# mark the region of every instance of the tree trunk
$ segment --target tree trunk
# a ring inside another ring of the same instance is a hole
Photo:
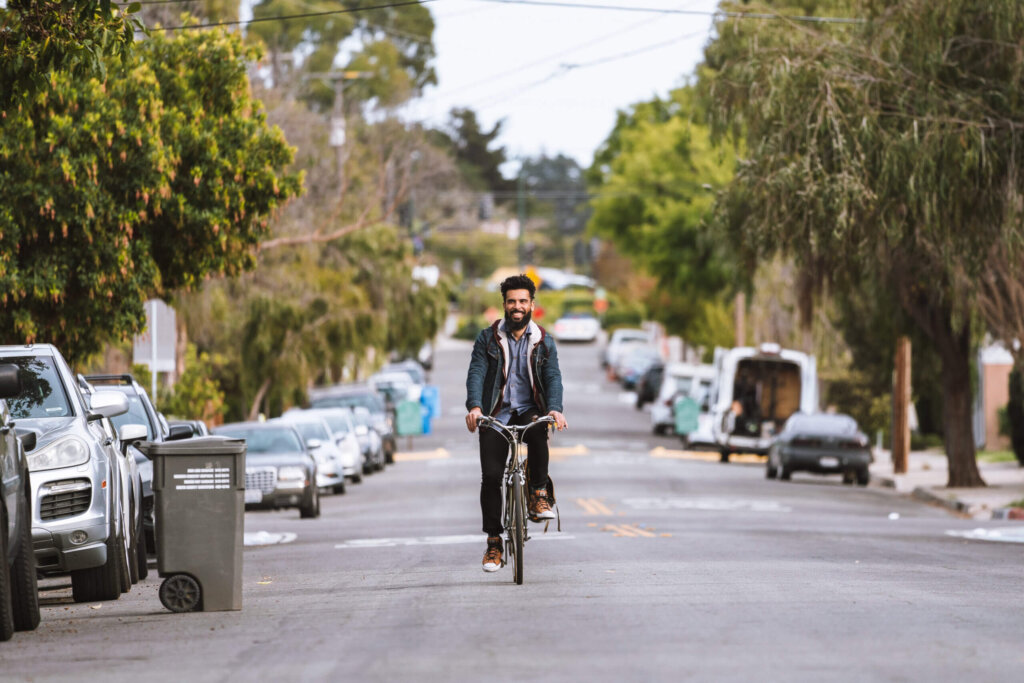
[[[253,402],[247,419],[250,421],[254,421],[258,419],[260,406],[266,395],[271,385],[271,379],[266,378],[259,389]]]
[[[942,363],[942,383],[944,394],[943,416],[945,429],[945,445],[948,463],[948,487],[980,487],[987,486],[978,471],[973,431],[973,405],[971,387],[970,353],[971,349],[969,325],[957,333],[947,321],[935,341]]]

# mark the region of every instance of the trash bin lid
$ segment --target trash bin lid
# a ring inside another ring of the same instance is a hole
[[[243,454],[246,449],[246,440],[220,436],[212,435],[174,441],[162,442],[143,441],[136,443],[136,448],[149,457],[156,456],[215,455],[230,455]]]

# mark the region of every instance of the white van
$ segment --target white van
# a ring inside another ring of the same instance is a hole
[[[811,354],[781,348],[778,344],[766,343],[756,347],[743,347],[731,349],[715,348],[714,363],[717,377],[711,410],[713,434],[723,462],[727,462],[731,453],[741,452],[766,454],[776,433],[781,431],[786,420],[795,412],[814,413],[818,408],[816,360]]]

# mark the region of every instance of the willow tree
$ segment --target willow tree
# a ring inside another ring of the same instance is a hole
[[[915,325],[930,339],[941,359],[945,431],[950,486],[984,486],[977,468],[972,430],[971,370],[972,334],[979,285],[991,252],[1020,253],[1024,236],[1021,221],[1024,154],[1024,5],[1017,0],[866,0],[841,4],[862,23],[821,25],[781,18],[769,22],[723,18],[707,54],[714,73],[708,82],[720,131],[742,131],[748,152],[718,210],[719,219],[731,227],[738,242],[759,255],[785,251],[833,287],[842,288],[868,277],[881,281]]]

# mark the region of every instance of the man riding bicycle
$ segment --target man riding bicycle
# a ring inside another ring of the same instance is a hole
[[[527,425],[541,415],[551,415],[559,432],[568,427],[562,412],[562,384],[555,343],[542,327],[532,321],[536,287],[527,275],[516,275],[503,280],[501,287],[505,316],[479,333],[475,342],[467,377],[466,425],[470,432],[476,431],[478,419],[485,414],[507,425]],[[480,498],[484,532],[489,536],[483,562],[483,571],[492,572],[502,567],[502,510],[501,487],[509,446],[508,442],[496,427],[480,429],[480,458],[482,474]],[[528,449],[529,505],[530,519],[536,522],[553,519],[555,515],[548,497],[548,432],[544,424],[526,431],[523,440]]]

